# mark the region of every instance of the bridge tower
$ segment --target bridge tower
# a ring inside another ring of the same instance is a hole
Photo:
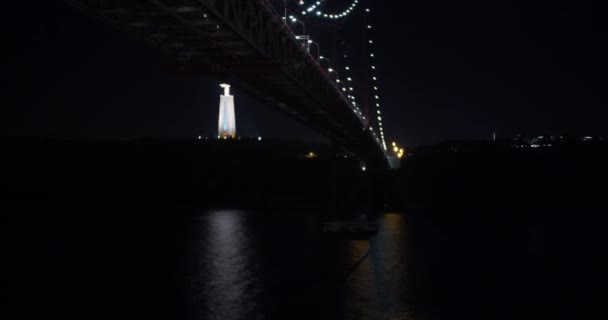
[[[234,109],[234,97],[230,93],[230,85],[224,83],[219,85],[224,89],[224,94],[220,96],[220,104],[218,124],[218,138],[236,138],[235,110]]]

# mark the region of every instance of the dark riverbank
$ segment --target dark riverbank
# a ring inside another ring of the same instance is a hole
[[[352,157],[330,156],[330,148],[325,145],[292,142],[247,140],[226,141],[222,140],[149,140],[117,141],[66,141],[31,139],[13,139],[0,142],[5,155],[3,159],[3,187],[14,196],[39,199],[56,205],[108,206],[120,205],[153,209],[160,207],[279,209],[319,209],[339,205],[356,208],[364,197],[358,195],[370,176],[360,170],[358,161]],[[336,202],[336,198],[349,200]]]
[[[608,208],[606,197],[608,173],[608,143],[565,143],[543,148],[516,148],[509,142],[465,142],[448,142],[415,150],[415,154],[405,159],[400,170],[387,174],[387,202],[399,210],[410,208],[465,208],[490,212],[501,212],[551,209],[547,213],[560,209],[591,209]]]
[[[116,205],[148,209],[176,207],[187,208],[230,208],[276,210],[322,210],[342,214],[377,211],[434,208],[476,209],[491,212],[551,208],[595,209],[607,208],[605,183],[608,179],[608,146],[604,143],[578,143],[557,145],[550,148],[514,148],[511,144],[484,142],[454,142],[419,148],[403,160],[399,170],[361,170],[361,164],[356,158],[332,149],[329,145],[275,141],[241,140],[232,141],[204,140],[65,141],[36,139],[3,139],[0,143],[4,155],[2,159],[2,187],[12,199],[22,198],[25,205],[34,203],[62,206],[112,207]]]

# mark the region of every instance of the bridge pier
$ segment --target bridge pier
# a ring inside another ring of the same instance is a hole
[[[343,219],[361,214],[370,214],[378,212],[383,209],[384,195],[381,182],[382,178],[383,169],[369,167],[356,160],[351,156],[345,157],[340,151],[338,147],[334,145],[332,148],[332,153],[326,187],[328,193],[327,202],[327,209],[326,220],[336,220]]]

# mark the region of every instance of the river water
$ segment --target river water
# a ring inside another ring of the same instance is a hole
[[[386,213],[379,216],[379,233],[367,239],[335,237],[320,232],[320,218],[314,214],[263,213],[232,210],[213,210],[189,214],[158,216],[125,220],[117,219],[112,223],[111,264],[108,271],[111,276],[111,306],[115,317],[138,319],[470,319],[572,318],[594,311],[600,303],[594,292],[600,289],[603,270],[599,265],[603,254],[602,217],[592,214],[577,216],[528,216],[505,214],[466,213],[437,215],[426,213]]]

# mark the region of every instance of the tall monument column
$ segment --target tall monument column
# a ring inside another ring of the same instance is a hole
[[[236,138],[236,127],[235,120],[234,101],[234,97],[230,93],[230,85],[226,84],[219,84],[224,90],[224,94],[220,96],[220,105],[218,125],[218,137],[223,139],[230,138]]]

